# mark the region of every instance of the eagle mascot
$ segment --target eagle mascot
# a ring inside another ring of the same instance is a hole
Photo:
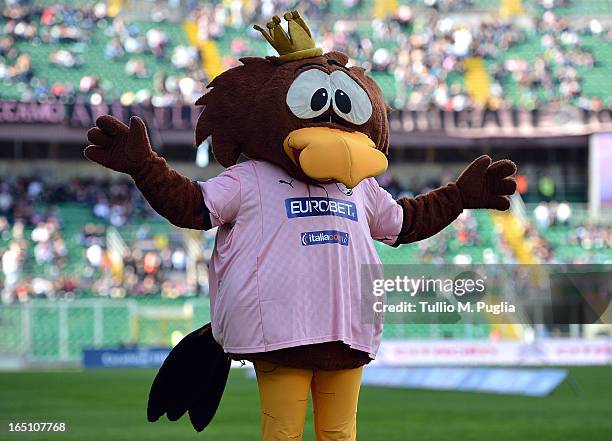
[[[132,116],[129,127],[108,114],[100,117],[89,131],[85,157],[105,167],[130,175],[152,208],[176,226],[199,230],[218,229],[210,266],[211,323],[185,337],[171,352],[155,379],[149,396],[148,419],[154,422],[164,414],[174,421],[187,412],[196,430],[201,431],[209,424],[218,406],[226,383],[231,359],[252,361],[255,368],[261,402],[262,440],[301,440],[310,393],[312,397],[317,441],[355,440],[357,407],[363,366],[375,358],[382,335],[381,319],[364,324],[361,318],[361,264],[380,264],[373,239],[395,247],[431,237],[451,223],[465,209],[509,209],[509,196],[515,191],[515,164],[508,160],[492,162],[488,156],[481,156],[467,167],[455,182],[414,198],[393,199],[373,178],[386,170],[389,141],[388,108],[378,87],[362,68],[348,65],[348,56],[338,52],[323,53],[315,44],[308,26],[296,11],[283,15],[288,24],[288,33],[282,28],[280,18],[275,16],[265,29],[255,26],[278,52],[279,57],[242,57],[241,64],[216,77],[196,104],[204,107],[196,126],[195,139],[197,146],[210,136],[214,156],[227,170],[205,182],[193,181],[175,171],[151,147],[143,120]]]

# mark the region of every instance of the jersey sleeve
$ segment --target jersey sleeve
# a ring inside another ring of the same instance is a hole
[[[210,218],[212,227],[234,222],[239,212],[241,204],[241,193],[240,166],[235,166],[229,168],[219,175],[206,181],[198,182],[202,191],[205,205],[210,213]]]
[[[374,178],[369,178],[367,184],[366,203],[366,207],[371,236],[375,240],[380,241],[390,245],[396,242],[401,230],[403,222],[403,212],[402,208],[385,189],[379,186]]]

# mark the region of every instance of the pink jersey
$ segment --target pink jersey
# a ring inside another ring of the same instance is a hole
[[[353,348],[366,352],[374,359],[380,343],[382,324],[364,324],[361,318],[361,264],[380,264],[372,239],[391,244],[397,239],[403,220],[402,209],[373,178],[366,179],[350,191],[340,184],[310,185],[292,178],[282,169],[270,163],[250,160],[231,167],[218,176],[200,184],[214,226],[219,226],[210,266],[211,319],[215,338],[228,353],[256,353],[296,346],[341,340]]]

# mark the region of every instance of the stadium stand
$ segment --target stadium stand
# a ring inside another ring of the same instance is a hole
[[[540,257],[541,261],[548,263],[572,263],[581,264],[608,263],[612,262],[612,229],[607,225],[590,221],[586,212],[566,203],[543,203],[536,205],[532,213],[532,228],[525,234],[532,242],[535,254]]]
[[[166,105],[177,99],[191,102],[200,95],[206,79],[201,72],[198,51],[189,45],[182,29],[173,22],[133,21],[126,23],[121,19],[107,17],[105,4],[84,1],[79,4],[42,4],[35,1],[34,6],[6,6],[0,25],[4,30],[0,52],[2,57],[0,79],[14,87],[2,87],[2,98],[29,100],[41,100],[55,96],[68,101],[78,95],[94,102],[121,100],[126,106],[136,101],[151,100],[153,92],[157,93],[157,105]]]
[[[609,107],[612,92],[606,79],[612,73],[610,41],[612,33],[599,14],[607,10],[605,1],[589,1],[584,9],[575,2],[542,2],[527,9],[532,15],[502,17],[499,13],[500,1],[417,1],[389,2],[396,6],[383,17],[368,21],[358,18],[371,16],[376,1],[334,1],[303,2],[324,48],[348,51],[354,62],[371,70],[391,105],[400,110],[422,110],[431,107],[459,111],[474,106],[484,106],[494,111],[502,107],[532,108],[549,103],[560,102],[596,111]],[[246,54],[265,55],[270,53],[263,40],[246,25],[255,22],[265,22],[267,15],[285,5],[266,2],[236,9],[207,2],[195,6],[184,25],[168,20],[168,11],[154,7],[149,21],[108,16],[106,4],[84,1],[56,6],[41,1],[7,3],[0,22],[5,34],[0,41],[0,80],[12,87],[1,87],[0,99],[41,100],[58,97],[70,102],[78,97],[96,103],[118,100],[125,104],[152,101],[154,105],[167,105],[178,100],[192,104],[211,76],[238,63],[237,58]],[[450,11],[473,11],[475,16],[444,15]],[[582,11],[581,21],[571,20],[572,11]],[[338,19],[331,22],[324,19],[328,14]]]

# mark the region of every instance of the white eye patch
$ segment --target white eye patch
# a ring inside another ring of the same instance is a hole
[[[348,75],[342,71],[334,71],[330,76],[332,96],[333,110],[341,117],[347,121],[356,125],[361,125],[367,122],[370,118],[372,114],[372,104],[368,95],[362,87]]]
[[[309,69],[300,74],[292,83],[287,93],[286,102],[292,113],[299,118],[304,119],[310,119],[321,115],[329,109],[331,98],[330,76],[324,72],[318,69]]]

